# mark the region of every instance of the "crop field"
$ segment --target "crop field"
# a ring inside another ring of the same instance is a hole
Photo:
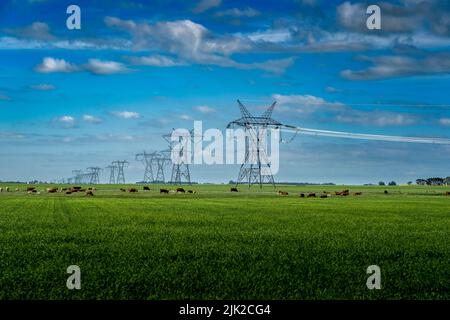
[[[371,186],[279,186],[278,190],[289,191],[289,196],[280,196],[268,185],[262,189],[239,186],[239,193],[230,193],[230,185],[196,185],[185,188],[195,190],[196,194],[159,194],[159,186],[150,185],[151,191],[143,191],[140,185],[98,185],[93,198],[81,194],[45,193],[46,185],[35,185],[41,194],[26,194],[24,185],[2,184],[3,189],[8,186],[12,192],[0,192],[0,299],[450,299],[450,196],[443,195],[450,187],[408,186],[385,187]],[[381,268],[382,290],[368,290],[366,268],[374,264]],[[67,290],[67,270],[69,264],[81,267],[81,290]],[[331,191],[333,196],[326,198],[299,198],[298,193]],[[333,192],[350,188],[350,196],[335,196]],[[120,192],[121,188],[138,187],[139,193]],[[355,197],[352,192],[363,192]]]

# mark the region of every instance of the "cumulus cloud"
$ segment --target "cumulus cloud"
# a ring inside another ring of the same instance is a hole
[[[180,66],[184,65],[184,63],[177,61],[172,58],[167,56],[157,55],[149,55],[151,56],[130,57],[128,58],[131,63],[137,65],[153,66],[160,67],[167,67]]]
[[[410,114],[375,110],[373,111],[363,111],[357,110],[341,102],[331,102],[319,97],[308,95],[285,95],[275,94],[271,97],[278,102],[280,112],[293,116],[304,118],[315,116],[319,116],[336,122],[363,125],[380,126],[378,127],[389,126],[400,126],[411,125],[417,122],[416,116]]]
[[[82,116],[82,120],[89,123],[97,124],[102,122],[102,119],[98,117],[91,115],[90,115],[87,114]]]
[[[10,29],[5,29],[5,33],[13,35],[19,38],[48,41],[55,39],[55,36],[51,34],[49,26],[45,23],[41,22],[35,22],[30,25],[22,28]]]
[[[54,119],[54,122],[60,125],[65,128],[72,128],[76,126],[76,119],[72,116],[68,115],[64,115]]]
[[[126,72],[129,70],[121,63],[113,61],[104,61],[97,59],[89,59],[87,64],[83,65],[84,69],[94,74],[99,75],[107,75]]]
[[[367,69],[357,70],[344,70],[341,72],[341,76],[350,80],[368,80],[383,79],[397,77],[402,77],[428,75],[446,74],[450,73],[450,53],[431,53],[423,57],[391,56],[365,57],[364,59],[373,65]]]
[[[242,69],[261,69],[270,72],[281,73],[294,62],[293,58],[266,61],[258,63],[241,63],[232,59],[230,55],[247,51],[252,48],[251,40],[244,37],[232,36],[233,35],[216,36],[202,25],[189,20],[181,20],[166,22],[159,22],[154,24],[144,23],[137,23],[131,20],[124,20],[114,17],[106,17],[105,22],[107,26],[121,29],[127,32],[131,35],[134,49],[139,50],[160,50],[171,54],[179,58],[183,63],[192,64],[212,65]],[[139,59],[134,62],[147,63],[155,65],[161,65],[174,63],[174,61],[158,57],[151,57],[148,59]]]
[[[60,72],[67,73],[77,71],[80,69],[78,67],[68,62],[63,59],[58,59],[50,57],[45,57],[42,62],[35,67],[35,71],[39,72],[40,73],[55,73]]]
[[[450,118],[441,118],[440,120],[439,118],[439,123],[442,125],[446,126],[450,126]]]
[[[129,71],[124,64],[118,62],[112,61],[107,61],[96,59],[89,59],[86,64],[78,65],[73,64],[64,60],[50,57],[45,57],[43,61],[34,68],[35,71],[41,73],[66,73],[82,71],[86,71],[96,75],[108,75],[125,72]]]
[[[190,115],[184,114],[180,115],[177,117],[182,120],[189,121],[193,120],[193,119]]]
[[[34,84],[30,85],[30,88],[35,90],[42,91],[47,91],[54,90],[55,88],[55,86],[50,84],[48,84],[42,83],[44,84]]]
[[[344,104],[337,102],[329,102],[322,98],[311,95],[285,95],[275,94],[271,96],[277,103],[279,105],[280,111],[287,112],[294,112],[300,114],[309,114],[317,111],[320,109],[324,110],[324,109],[332,111],[344,110],[345,108]]]
[[[196,111],[204,114],[208,114],[216,112],[216,110],[215,109],[208,106],[197,106],[193,108]]]
[[[216,7],[220,6],[222,1],[220,0],[201,0],[192,10],[192,12],[197,13],[202,13],[215,7]]]
[[[249,17],[253,17],[258,16],[262,13],[257,10],[249,7],[248,7],[244,9],[235,8],[229,9],[222,11],[217,12],[214,16],[223,17],[223,16],[236,18]]]
[[[137,119],[141,117],[141,116],[138,112],[130,111],[114,111],[110,113],[117,118],[126,119]]]

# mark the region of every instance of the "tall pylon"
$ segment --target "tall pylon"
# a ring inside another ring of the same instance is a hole
[[[100,183],[99,178],[99,173],[103,170],[99,167],[90,167],[86,169],[89,171],[90,179],[89,183],[92,184],[98,184]]]
[[[168,134],[163,135],[164,140],[166,140],[169,145],[169,149],[171,156],[173,152],[178,152],[177,156],[178,160],[175,164],[172,160],[172,170],[171,179],[169,183],[177,185],[184,183],[191,185],[189,165],[185,160],[186,152],[186,146],[181,146],[178,150],[174,151],[174,147],[176,143],[180,143],[183,137],[179,135],[179,141],[172,141],[172,134],[176,130],[174,128],[172,133]],[[189,144],[191,140],[191,136],[189,136]]]
[[[117,167],[113,165],[110,165],[105,168],[108,169],[109,169],[110,173],[109,180],[109,184],[115,184],[116,182],[115,176],[115,172],[117,168]]]
[[[241,165],[236,185],[247,182],[249,187],[254,184],[259,184],[261,189],[263,183],[269,183],[275,187],[275,184],[268,157],[265,143],[264,142],[266,133],[268,128],[279,129],[285,125],[271,118],[271,116],[277,102],[275,102],[260,116],[256,117],[251,115],[247,108],[238,100],[237,101],[241,114],[241,118],[231,122],[226,126],[229,128],[239,127],[244,129],[246,133],[245,148],[245,156],[244,161]]]
[[[151,153],[147,153],[146,151],[141,152],[143,153],[139,153],[135,155],[135,159],[142,162],[145,168],[144,177],[144,182],[154,182],[153,168],[152,167],[153,161],[157,153],[155,152]]]
[[[117,178],[116,183],[119,184],[125,184],[124,167],[128,166],[129,162],[125,160],[121,161],[122,160],[119,160],[112,162],[112,165],[117,167]]]

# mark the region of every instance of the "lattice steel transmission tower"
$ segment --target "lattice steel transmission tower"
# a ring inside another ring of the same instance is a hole
[[[262,189],[262,183],[269,183],[275,187],[275,184],[271,168],[271,164],[268,157],[265,141],[265,136],[267,133],[267,129],[280,129],[285,127],[289,128],[290,126],[281,123],[271,118],[276,102],[275,102],[260,116],[254,117],[248,110],[238,99],[237,101],[242,117],[227,124],[227,128],[241,128],[246,132],[245,143],[245,156],[244,161],[241,165],[236,185],[243,183],[248,183],[249,187],[253,184],[259,184]]]
[[[73,170],[72,173],[74,174],[73,181],[74,184],[78,184],[81,183],[82,175],[82,170]]]
[[[113,165],[110,165],[104,168],[109,169],[110,174],[109,177],[109,184],[114,184],[116,183],[115,174],[117,167]]]
[[[129,162],[124,160],[125,161],[121,161],[120,160],[112,162],[112,166],[116,166],[117,168],[117,178],[116,183],[119,184],[125,184],[124,167],[128,166]]]
[[[137,161],[141,161],[143,164],[145,168],[144,177],[143,181],[146,182],[154,182],[153,167],[152,167],[154,160],[155,157],[157,153],[156,152],[150,153],[143,151],[143,153],[139,153],[135,155],[136,162]]]
[[[98,184],[100,183],[99,174],[102,170],[102,168],[98,167],[90,167],[88,168],[87,168],[89,176],[90,179],[89,184]]]
[[[157,170],[156,178],[155,182],[164,183],[165,183],[165,176],[164,171],[165,173],[165,167],[170,164],[171,160],[170,155],[170,150],[164,150],[159,152],[158,152],[156,156],[154,158],[154,162],[156,162]]]
[[[169,183],[174,184],[182,184],[184,180],[185,183],[190,185],[191,183],[189,165],[185,159],[187,155],[186,146],[184,145],[177,150],[177,157],[180,159],[175,164],[172,160],[172,170],[171,179]],[[171,137],[173,132],[172,133],[163,135],[164,140],[166,140],[169,145],[169,157],[174,151],[174,145],[182,142],[183,137],[179,136],[179,141],[172,141]],[[191,136],[189,136],[187,144],[191,142]]]

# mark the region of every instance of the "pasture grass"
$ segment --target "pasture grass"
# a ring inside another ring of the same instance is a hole
[[[230,185],[197,185],[185,188],[196,190],[195,194],[158,194],[159,186],[151,186],[152,191],[143,193],[141,185],[137,194],[119,192],[121,186],[99,185],[94,197],[86,197],[82,194],[46,194],[27,195],[24,191],[0,193],[0,299],[450,299],[450,197],[443,196],[446,187],[412,186],[385,187],[371,186],[278,186],[291,194],[285,197],[278,196],[269,185],[261,189],[240,187],[240,193],[229,193]],[[362,196],[332,197],[326,199],[297,197],[300,192],[338,191],[346,188],[363,192]],[[366,286],[366,268],[374,264],[380,266],[382,274],[382,290],[368,290]],[[82,273],[82,290],[68,290],[66,286],[68,265],[79,265]],[[26,186],[3,184],[12,190]],[[38,185],[40,191],[48,186]]]

